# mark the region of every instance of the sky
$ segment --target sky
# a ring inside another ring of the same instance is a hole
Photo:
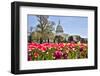
[[[58,24],[60,19],[60,25],[63,27],[64,33],[71,35],[79,35],[84,38],[88,38],[88,17],[76,16],[49,16],[48,20],[51,21],[55,22],[54,28],[55,26],[55,29]],[[36,16],[34,15],[28,15],[28,27],[33,27],[33,29],[35,29],[37,24],[38,24],[38,21]]]

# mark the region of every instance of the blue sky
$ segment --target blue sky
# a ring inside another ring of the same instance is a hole
[[[72,35],[80,35],[81,37],[88,38],[88,17],[73,16],[72,16],[49,16],[48,20],[50,21],[54,21],[55,23],[55,27],[54,25],[55,29],[58,24],[58,23],[60,19],[60,23],[63,28],[64,32],[64,33]],[[38,23],[37,18],[35,15],[28,15],[28,26],[31,27],[35,28]]]

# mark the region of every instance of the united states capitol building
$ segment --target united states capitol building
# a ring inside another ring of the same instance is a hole
[[[87,42],[87,38],[82,38],[78,35],[71,35],[64,33],[63,27],[61,26],[60,21],[60,19],[56,28],[55,35],[55,37],[56,41],[63,42],[69,42],[73,41],[75,42],[82,41],[80,42],[84,41],[82,42]]]

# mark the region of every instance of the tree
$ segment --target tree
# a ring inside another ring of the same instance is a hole
[[[68,41],[69,42],[70,42],[74,41],[73,36],[69,36]]]
[[[49,39],[50,34],[53,33],[54,28],[52,27],[56,24],[53,22],[48,20],[49,16],[38,15],[37,17],[39,24],[37,26],[36,31],[41,34],[40,43],[42,43],[44,39],[45,40],[47,37]],[[49,41],[49,40],[48,39],[48,41]]]

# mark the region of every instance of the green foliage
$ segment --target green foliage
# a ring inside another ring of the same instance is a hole
[[[77,57],[77,52],[73,51],[70,51],[68,54],[68,58],[71,59],[76,59]]]

